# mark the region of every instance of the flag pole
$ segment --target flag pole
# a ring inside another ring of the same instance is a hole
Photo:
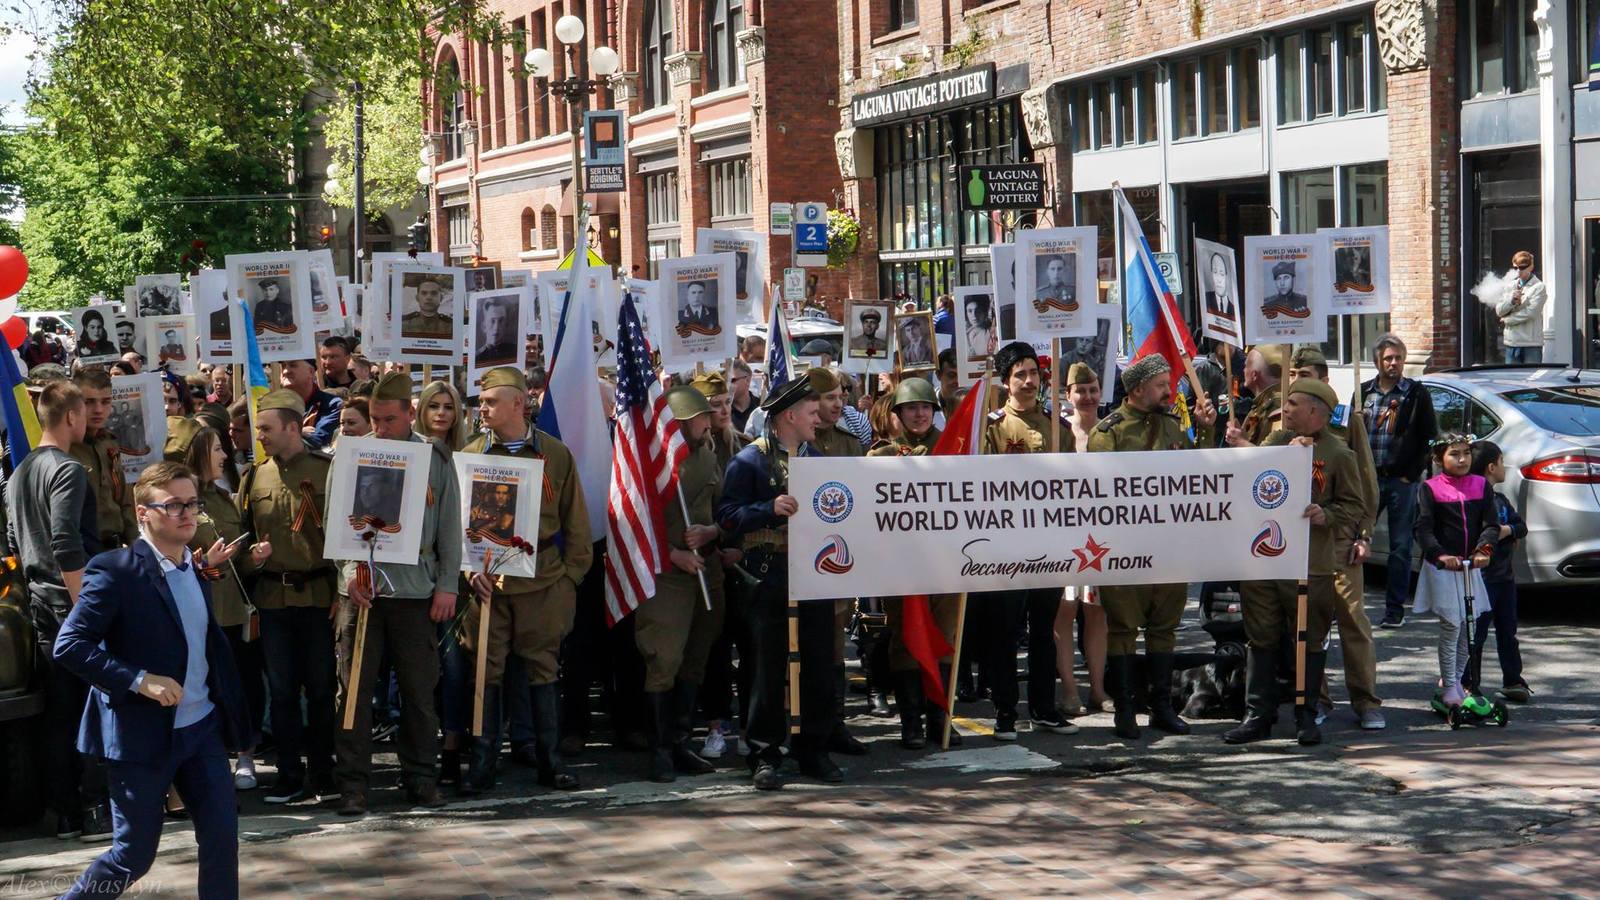
[[[1180,334],[1167,303],[1165,295],[1156,297],[1156,302],[1169,335],[1173,339],[1180,357],[1183,361],[1185,373],[1196,399],[1196,407],[1210,401],[1197,375],[1191,356],[1186,352],[1183,341],[1178,339]],[[1139,247],[1135,247],[1133,251],[1140,260],[1152,288],[1161,283],[1158,274],[1152,269],[1151,265],[1139,251]],[[1125,208],[1128,203],[1119,182],[1113,181],[1113,188],[1118,199],[1117,214],[1119,221],[1126,218]],[[1123,295],[1126,303],[1127,290],[1124,286]],[[1123,266],[1123,277],[1126,278],[1126,266]],[[1137,228],[1137,219],[1133,223]],[[1139,233],[1142,239],[1142,228]]]
[[[940,750],[948,750],[955,709],[956,691],[968,600],[968,592],[962,591],[957,598],[957,608],[956,627],[952,650],[952,659],[948,683],[944,686],[946,693],[946,714],[940,740]],[[985,427],[988,416],[990,395],[988,382],[992,364],[992,356],[985,362],[985,374],[979,385],[984,395],[979,399],[977,420],[980,428]]]
[[[677,495],[683,515],[687,538],[687,529],[693,527],[688,510],[681,479],[680,477],[676,482]],[[712,603],[704,570],[703,568],[697,572],[700,589],[708,612],[712,610]],[[697,549],[690,548],[690,552],[703,562],[704,558]]]
[[[1061,431],[1059,422],[1060,412],[1059,400],[1060,396],[1060,367],[1062,342],[1061,338],[1051,338],[1050,370],[1049,375],[1049,416],[1056,420],[1051,423],[1049,435],[1050,453],[1060,453],[1060,441]]]

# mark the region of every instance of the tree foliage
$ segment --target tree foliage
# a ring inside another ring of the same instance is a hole
[[[420,80],[411,70],[397,69],[374,82],[364,83],[364,203],[369,218],[392,206],[409,205],[419,190],[417,172],[421,163],[419,155],[423,125]],[[325,198],[333,205],[347,209],[353,208],[354,105],[348,93],[323,107],[327,117],[322,131],[338,174],[338,191],[326,191]]]

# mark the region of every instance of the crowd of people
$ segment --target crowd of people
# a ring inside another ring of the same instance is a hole
[[[450,379],[419,383],[404,365],[369,362],[348,338],[327,337],[316,358],[282,363],[254,418],[224,365],[184,379],[162,370],[168,420],[164,460],[125,482],[111,400],[112,375],[144,365],[137,359],[69,371],[51,361],[32,366],[28,380],[45,436],[5,480],[7,535],[25,583],[46,665],[49,789],[58,837],[117,841],[79,885],[128,884],[149,867],[162,814],[226,817],[214,781],[276,805],[326,801],[347,817],[368,812],[374,743],[392,739],[408,801],[426,807],[494,790],[507,756],[554,791],[581,786],[568,761],[603,744],[644,754],[639,771],[657,783],[710,772],[720,760],[742,756],[755,788],[780,788],[786,758],[807,778],[842,781],[834,756],[869,753],[847,724],[856,710],[845,660],[853,651],[865,676],[864,714],[900,720],[900,745],[913,750],[941,742],[949,712],[929,694],[903,633],[902,597],[800,604],[798,733],[790,735],[786,522],[799,506],[786,489],[790,458],[925,455],[964,395],[953,350],[942,352],[932,375],[887,375],[870,387],[824,363],[763,394],[756,384],[766,347],[755,337],[723,368],[663,378],[667,402],[692,451],[678,473],[685,490],[666,512],[670,548],[653,597],[611,628],[605,620],[604,522],[590,522],[571,450],[535,426],[544,373],[504,367],[486,373],[474,406]],[[1385,728],[1362,578],[1377,518],[1388,517],[1385,627],[1403,626],[1407,603],[1440,616],[1440,692],[1452,703],[1480,686],[1463,622],[1461,571],[1480,581],[1483,621],[1495,625],[1506,697],[1524,701],[1509,550],[1526,529],[1494,486],[1503,476],[1496,447],[1460,434],[1438,435],[1427,392],[1404,374],[1405,344],[1388,334],[1376,346],[1377,377],[1361,386],[1359,403],[1340,402],[1316,347],[1243,353],[1239,396],[1223,389],[1174,411],[1177,378],[1160,355],[1131,360],[1111,386],[1083,363],[1067,368],[1058,410],[1049,366],[1026,342],[1003,345],[993,357],[999,384],[983,429],[982,453],[1120,452],[1303,443],[1314,451],[1306,698],[1293,709],[1298,742],[1313,745],[1332,706],[1325,675],[1327,634],[1338,626],[1349,705],[1361,728]],[[958,665],[944,658],[942,677],[964,702],[989,701],[995,741],[1017,741],[1022,681],[1032,729],[1070,735],[1084,713],[1112,708],[1114,734],[1136,740],[1142,728],[1188,734],[1173,693],[1178,631],[1191,586],[1174,582],[1133,587],[1032,589],[971,597]],[[343,437],[365,436],[430,445],[426,515],[418,560],[372,571],[322,557],[332,455]],[[528,457],[544,461],[535,578],[464,576],[455,452]],[[1296,625],[1296,582],[1241,584],[1248,645],[1246,718],[1224,738],[1239,744],[1271,737],[1281,701],[1282,646]],[[169,653],[142,667],[118,659],[118,579],[147,575],[175,611],[168,630],[140,632],[126,653]],[[109,723],[129,692],[138,708],[171,709],[172,750],[153,771]],[[202,884],[226,885],[227,842],[202,843]],[[949,642],[956,641],[956,596],[934,595],[928,608]],[[1413,535],[1426,562],[1415,597],[1408,576]],[[276,778],[263,788],[262,759],[273,760]]]

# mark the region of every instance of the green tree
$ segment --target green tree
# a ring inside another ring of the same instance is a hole
[[[364,108],[364,204],[369,217],[391,206],[405,206],[416,196],[419,186],[417,177],[423,120],[419,76],[408,70],[398,68],[375,82],[363,84]],[[325,194],[330,204],[347,209],[353,208],[354,110],[353,96],[347,92],[325,106],[324,137],[338,171],[338,191]]]

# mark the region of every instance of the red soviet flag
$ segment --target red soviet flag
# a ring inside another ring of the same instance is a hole
[[[921,673],[925,695],[940,707],[949,710],[948,697],[939,667],[940,658],[953,654],[953,648],[932,616],[927,595],[912,595],[904,598],[902,605],[902,639],[909,653],[917,662]],[[988,390],[988,379],[985,375],[970,389],[946,424],[930,455],[974,455],[980,443],[984,422],[980,410]]]

